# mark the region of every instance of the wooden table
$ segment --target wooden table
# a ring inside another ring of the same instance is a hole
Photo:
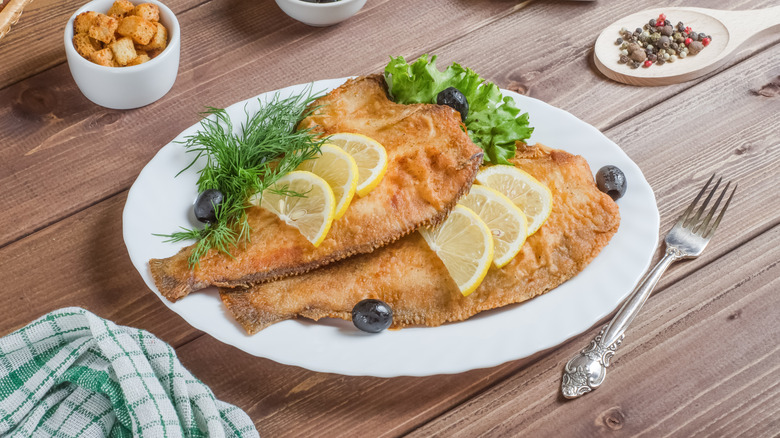
[[[472,0],[370,0],[359,14],[334,28],[311,28],[290,19],[270,0],[169,0],[182,28],[181,66],[175,86],[162,100],[138,110],[114,111],[93,105],[78,91],[65,62],[61,31],[80,1],[36,0],[27,7],[20,21],[0,43],[0,272],[4,285],[0,290],[0,336],[56,308],[79,305],[116,322],[149,330],[175,347],[183,363],[221,398],[250,414],[262,436],[635,436],[776,436],[780,430],[780,226],[780,32],[757,36],[717,73],[680,85],[641,89],[608,81],[596,72],[589,57],[595,37],[605,25],[636,10],[638,2],[626,0],[587,2]],[[697,187],[715,171],[739,182],[739,189],[722,226],[701,258],[672,267],[629,330],[603,388],[580,399],[566,402],[558,393],[564,363],[594,336],[601,324],[558,347],[526,359],[456,375],[384,379],[323,374],[250,356],[190,327],[150,292],[130,263],[122,238],[121,214],[130,184],[159,149],[196,120],[205,105],[222,107],[266,91],[312,80],[379,72],[392,54],[414,58],[423,53],[439,54],[441,67],[457,60],[497,84],[563,108],[606,133],[641,167],[656,194],[664,235]],[[777,5],[773,0],[668,1],[669,5],[752,9]]]

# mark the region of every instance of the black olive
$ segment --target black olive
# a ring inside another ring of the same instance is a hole
[[[462,121],[465,123],[469,109],[469,105],[465,96],[456,87],[448,87],[437,94],[437,104],[449,106],[460,113]]]
[[[352,310],[352,316],[353,324],[359,329],[366,332],[377,333],[382,331],[391,325],[393,312],[389,305],[380,300],[374,299],[366,299],[357,303]]]
[[[224,197],[221,191],[214,189],[207,189],[199,195],[194,205],[194,213],[197,220],[206,223],[212,223],[216,221],[216,210],[223,201]]]
[[[601,168],[596,175],[596,182],[598,189],[609,195],[614,200],[616,200],[623,196],[627,187],[627,183],[625,175],[618,167],[612,165],[608,165]]]

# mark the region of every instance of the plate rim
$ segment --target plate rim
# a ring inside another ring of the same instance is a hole
[[[651,217],[647,218],[653,230],[654,239],[652,249],[646,254],[641,273],[635,279],[630,287],[622,293],[617,301],[591,314],[587,322],[579,322],[564,332],[544,342],[538,342],[533,351],[520,354],[499,354],[492,360],[480,360],[468,365],[433,366],[430,370],[416,370],[408,367],[398,372],[387,369],[363,369],[351,367],[320,366],[288,357],[284,354],[266,351],[259,353],[246,348],[245,341],[266,332],[278,331],[278,326],[291,322],[308,326],[324,326],[323,319],[316,323],[302,320],[285,321],[268,328],[252,337],[244,333],[238,340],[227,338],[224,333],[215,333],[201,320],[195,319],[184,311],[180,301],[172,303],[163,297],[155,287],[148,271],[148,260],[136,260],[128,242],[134,237],[129,234],[128,224],[133,222],[130,207],[135,205],[140,189],[138,183],[152,168],[152,163],[176,145],[176,141],[199,127],[200,121],[187,128],[158,150],[154,157],[144,166],[128,192],[122,216],[123,226],[123,239],[132,263],[147,285],[167,307],[175,312],[190,325],[224,343],[233,346],[254,356],[267,358],[281,364],[299,366],[315,371],[354,376],[392,377],[403,376],[422,376],[459,373],[475,369],[489,368],[514,360],[525,358],[562,344],[589,329],[615,310],[630,292],[649,267],[658,245],[658,232],[660,220],[655,194],[640,169],[621,148],[598,129],[564,110],[537,99],[515,93],[510,90],[500,89],[505,96],[511,96],[524,112],[523,101],[539,105],[549,111],[557,112],[591,133],[601,137],[619,154],[621,159],[631,164],[631,171],[641,176],[641,180],[631,180],[631,189],[647,191],[652,199]],[[227,110],[235,110],[276,93],[283,93],[311,85],[318,87],[324,86],[329,91],[352,77],[320,80],[286,87],[262,93],[228,106]],[[506,312],[530,302],[545,300],[555,297],[555,291],[583,274],[584,270],[571,279],[547,293],[525,302],[514,304],[475,315],[465,321],[450,323],[442,327],[463,326],[473,320],[482,319],[495,312]],[[413,330],[433,331],[440,327],[416,327],[402,330],[385,332],[379,336]],[[218,313],[224,314],[233,326],[240,327],[220,302]],[[209,288],[214,290],[198,291],[200,297],[215,296],[219,300],[215,289]],[[550,145],[567,151],[566,146]],[[533,113],[529,113],[533,124]],[[601,254],[588,265],[593,264]],[[587,159],[593,173],[593,167]],[[621,210],[621,228],[623,223]]]

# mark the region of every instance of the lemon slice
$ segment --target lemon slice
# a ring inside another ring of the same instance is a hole
[[[476,180],[481,184],[493,188],[510,199],[521,209],[528,219],[528,235],[535,233],[548,218],[552,210],[552,194],[548,187],[541,183],[528,173],[513,166],[505,165],[496,165],[484,169],[477,173]]]
[[[358,180],[358,168],[353,158],[346,152],[337,146],[330,144],[323,144],[320,148],[320,155],[312,159],[306,160],[295,169],[311,172],[325,180],[331,188],[336,200],[334,220],[337,220],[343,216],[356,192]]]
[[[484,221],[491,231],[494,243],[494,255],[493,262],[497,268],[503,267],[517,255],[526,239],[527,233],[527,220],[525,214],[509,199],[497,191],[485,186],[473,185],[469,193],[460,200],[459,204],[471,209]]]
[[[467,296],[477,288],[487,273],[492,262],[494,250],[493,238],[489,228],[472,210],[457,204],[444,222],[434,228],[422,227],[419,231],[430,247],[443,262],[449,273],[458,286],[462,295]]]
[[[348,133],[339,133],[329,136],[329,142],[339,146],[352,156],[357,165],[359,174],[357,189],[357,194],[362,197],[366,195],[378,185],[386,172],[388,161],[386,151],[382,145],[375,140],[360,134]]]
[[[263,191],[260,206],[272,212],[289,225],[296,228],[316,247],[323,241],[333,222],[336,203],[333,192],[328,183],[322,178],[308,171],[293,171],[283,176],[275,183]],[[278,190],[298,193],[304,196],[297,196],[275,193],[274,190]],[[252,201],[257,204],[256,196]]]

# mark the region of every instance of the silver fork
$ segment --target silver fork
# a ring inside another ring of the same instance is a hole
[[[693,214],[696,205],[707,190],[715,175],[713,174],[667,235],[665,239],[666,248],[665,255],[645,276],[632,292],[614,317],[600,332],[588,346],[566,364],[562,380],[561,390],[565,398],[572,399],[592,391],[601,385],[604,380],[610,360],[622,342],[626,329],[636,316],[656,285],[662,275],[673,262],[683,259],[698,257],[706,247],[724,215],[736,189],[736,184],[715,221],[711,222],[731,183],[727,183],[714,205],[706,216],[702,219],[702,215],[723,179],[719,179],[697,211]]]

